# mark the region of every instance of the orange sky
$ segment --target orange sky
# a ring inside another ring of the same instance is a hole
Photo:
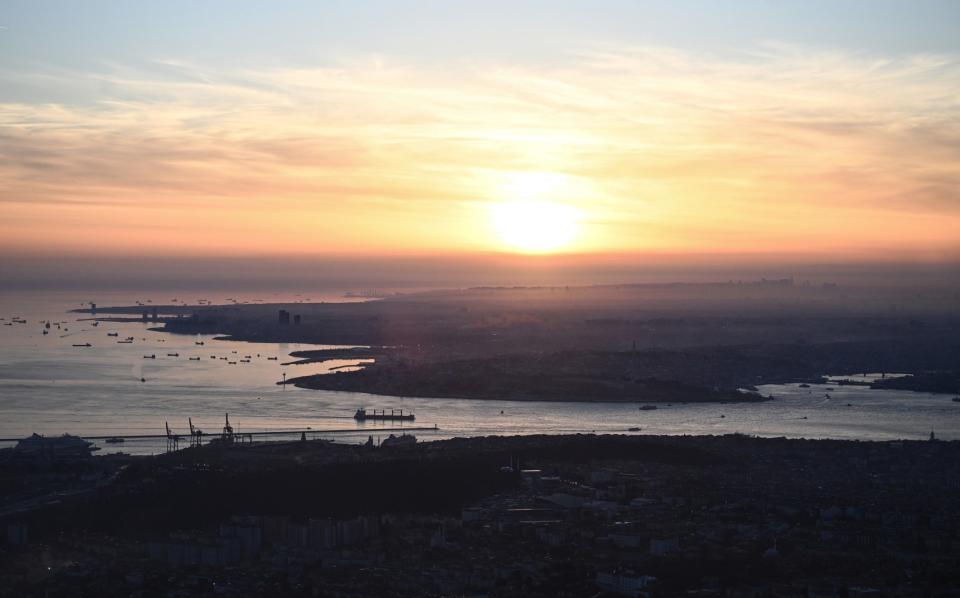
[[[772,45],[740,60],[657,47],[583,46],[565,63],[521,66],[498,63],[426,64],[372,56],[321,68],[214,68],[179,60],[162,61],[163,71],[115,64],[96,73],[18,74],[18,81],[67,89],[96,85],[94,102],[0,102],[1,250],[9,254],[211,255],[346,254],[455,254],[527,250],[505,238],[497,223],[498,206],[528,199],[575,213],[575,229],[550,251],[573,253],[765,253],[845,256],[958,255],[960,239],[960,64],[953,56],[929,55],[883,58]],[[519,226],[544,226],[535,218]]]

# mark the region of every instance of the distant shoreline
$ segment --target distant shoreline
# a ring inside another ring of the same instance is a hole
[[[720,286],[704,297],[698,288],[675,287],[544,289],[477,289],[421,293],[362,303],[125,306],[98,308],[96,314],[110,320],[137,321],[124,315],[145,313],[154,330],[175,334],[212,334],[223,340],[336,345],[340,347],[292,353],[287,365],[322,362],[333,359],[375,359],[357,371],[291,377],[282,382],[301,388],[386,395],[487,400],[638,403],[755,402],[771,399],[751,392],[763,384],[821,382],[824,374],[841,375],[886,371],[921,375],[873,386],[951,392],[952,376],[932,378],[924,374],[952,372],[960,361],[960,343],[953,332],[960,319],[952,315],[909,317],[826,309],[822,302],[834,299],[834,290],[759,285],[750,287]]]

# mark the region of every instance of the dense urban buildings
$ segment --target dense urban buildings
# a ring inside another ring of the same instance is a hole
[[[80,458],[68,475],[56,461],[4,464],[4,479],[46,484],[46,498],[16,512],[6,511],[0,590],[2,596],[136,595],[141,596],[267,595],[290,596],[513,596],[536,595],[577,596],[940,596],[960,592],[960,444],[937,441],[854,442],[720,437],[579,436],[468,438],[381,448],[336,445],[318,441],[211,445],[148,458]]]

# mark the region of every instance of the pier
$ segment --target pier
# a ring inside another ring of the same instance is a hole
[[[353,434],[374,431],[378,433],[394,432],[434,431],[439,429],[436,425],[432,426],[377,428],[373,431],[362,428],[331,428],[325,429],[301,428],[278,430],[264,430],[248,432],[235,431],[231,424],[228,412],[225,416],[223,430],[219,433],[206,434],[192,423],[192,418],[188,418],[189,434],[179,434],[170,429],[169,422],[164,422],[164,432],[153,434],[127,433],[115,433],[107,435],[82,435],[69,437],[91,441],[104,441],[114,444],[121,443],[127,440],[165,440],[167,452],[179,450],[181,440],[188,436],[190,448],[204,445],[204,437],[208,438],[207,442],[227,445],[245,443],[252,443],[255,437],[286,436],[300,435],[302,439],[306,439],[306,435],[326,435]],[[20,442],[24,438],[0,438],[0,442]],[[54,442],[60,437],[50,435],[49,439]],[[412,419],[412,415],[402,416],[403,420]]]
[[[435,425],[433,426],[405,427],[379,428],[371,429],[357,428],[345,429],[341,428],[335,429],[316,429],[306,428],[300,429],[259,431],[242,433],[243,436],[251,436],[256,437],[276,435],[292,435],[305,433],[320,434],[339,434],[371,432],[403,432],[426,431],[435,431],[440,429]],[[78,437],[91,441],[121,438],[125,440],[144,439],[162,439],[167,438],[167,433],[157,434],[116,434],[89,436],[83,435]],[[0,442],[19,442],[23,437],[15,438],[0,438]],[[210,434],[209,439],[220,438],[220,434]]]

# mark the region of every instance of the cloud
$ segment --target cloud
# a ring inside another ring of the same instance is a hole
[[[505,171],[561,172],[583,183],[558,200],[577,204],[594,227],[583,236],[584,249],[799,248],[814,244],[956,245],[960,211],[960,60],[957,56],[927,55],[887,58],[769,44],[734,59],[688,53],[666,48],[595,46],[580,49],[571,63],[553,67],[394,64],[382,58],[346,62],[334,68],[223,71],[174,59],[139,65],[114,64],[94,73],[0,71],[0,87],[13,91],[0,98],[0,206],[16,213],[21,227],[56,227],[57,208],[71,209],[74,227],[136,226],[137,217],[171,219],[170,211],[191,209],[197,216],[182,224],[184,231],[200,231],[198,220],[215,218],[226,230],[219,242],[304,248],[288,240],[306,231],[305,214],[315,230],[356,248],[373,248],[392,242],[458,250],[487,242],[474,222],[476,205],[501,199],[492,180]],[[17,89],[30,89],[30,95],[58,101],[28,102]],[[29,244],[32,235],[19,229],[16,237]],[[297,224],[279,220],[278,214],[299,218]]]

